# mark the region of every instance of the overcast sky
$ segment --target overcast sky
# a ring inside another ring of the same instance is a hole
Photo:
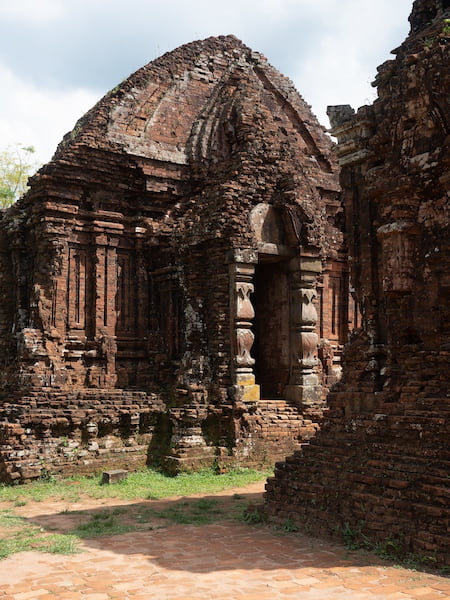
[[[408,18],[412,5],[411,0],[0,0],[0,149],[13,142],[35,146],[40,161],[48,162],[62,137],[89,108],[110,89],[133,72],[158,56],[184,43],[214,35],[233,34],[255,50],[262,52],[275,67],[290,78],[323,124],[328,127],[325,109],[328,104],[350,104],[356,108],[373,101],[375,92],[371,85],[378,65],[392,57],[389,52],[402,42],[409,30]]]

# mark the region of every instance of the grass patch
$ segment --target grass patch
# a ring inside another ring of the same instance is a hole
[[[226,517],[227,513],[223,508],[219,506],[219,501],[212,498],[203,498],[193,502],[181,502],[175,505],[161,511],[154,511],[154,517],[165,519],[174,524],[188,524],[201,525],[210,524]]]
[[[124,509],[116,509],[111,511],[107,510],[100,511],[92,514],[88,522],[80,525],[71,532],[74,536],[85,538],[90,538],[104,536],[120,535],[121,534],[136,530],[136,526],[130,525],[122,522],[118,516],[127,511]]]
[[[240,520],[249,525],[256,525],[261,524],[265,522],[265,518],[257,506],[250,504],[244,508],[241,512],[240,516]]]
[[[51,534],[46,533],[45,530],[37,526],[29,524],[26,519],[16,515],[8,510],[0,511],[0,526],[3,530],[0,540],[0,559],[6,558],[12,554],[23,551],[35,550],[45,552],[64,554],[71,554],[77,552],[79,540],[73,535]]]
[[[201,498],[194,500],[174,502],[167,508],[159,511],[148,506],[128,507],[92,511],[87,521],[79,524],[68,534],[56,534],[29,523],[26,519],[14,513],[13,509],[0,511],[0,527],[5,534],[0,540],[0,559],[15,553],[27,550],[69,554],[77,551],[80,539],[123,534],[132,531],[142,531],[174,524],[186,524],[203,525],[226,519],[239,519],[245,507],[239,502],[244,496],[235,493],[231,503],[226,504],[215,498]],[[181,474],[173,478],[151,469],[130,473],[127,479],[108,485],[101,485],[101,476],[42,481],[20,486],[0,485],[0,502],[10,502],[12,507],[21,507],[31,502],[38,502],[50,499],[63,500],[69,504],[79,501],[82,497],[98,499],[116,498],[130,500],[164,499],[175,496],[184,497],[199,494],[215,494],[233,487],[240,487],[263,480],[272,474],[268,471],[264,472],[247,469],[241,469],[218,475],[211,469],[192,474]],[[72,513],[68,507],[63,513]]]
[[[0,540],[0,560],[18,552],[31,550],[63,554],[70,554],[78,551],[80,539],[119,535],[134,531],[150,530],[176,524],[205,525],[225,520],[239,520],[245,508],[245,503],[237,502],[234,497],[231,503],[221,499],[205,497],[193,500],[180,500],[163,509],[158,510],[150,506],[128,507],[117,507],[113,509],[96,510],[90,513],[87,521],[81,523],[72,529],[69,534],[59,534],[48,532],[43,528],[29,523],[27,519],[16,514],[11,509],[0,511],[0,527],[5,533]],[[67,514],[78,514],[83,519],[83,511],[61,511]]]
[[[264,479],[271,475],[270,471],[263,472],[247,469],[241,469],[222,474],[217,474],[212,470],[207,470],[191,474],[181,474],[175,477],[171,477],[150,469],[145,469],[134,473],[130,473],[128,478],[113,484],[105,485],[100,485],[100,476],[73,478],[51,481],[42,481],[20,486],[12,486],[0,485],[0,501],[7,501],[16,502],[41,501],[52,498],[75,502],[83,496],[99,499],[103,498],[140,499],[161,499],[173,496],[187,496],[200,493],[216,493],[234,487],[241,487]]]
[[[234,520],[239,521],[245,508],[245,503],[232,503],[214,498],[201,498],[194,500],[180,500],[160,510],[151,506],[128,507],[126,510],[118,508],[111,511],[107,510],[94,514],[88,522],[70,532],[81,537],[93,537],[103,535],[113,535],[133,531],[151,530],[157,528],[166,527],[173,524],[205,525],[225,520]],[[122,519],[114,519],[121,511],[125,512]]]

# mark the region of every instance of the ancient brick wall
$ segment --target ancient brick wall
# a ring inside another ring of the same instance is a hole
[[[415,1],[411,17],[412,33],[395,52],[396,58],[381,65],[377,74],[378,98],[372,106],[360,108],[356,116],[349,107],[331,107],[330,112],[334,135],[338,138],[337,154],[342,170],[352,285],[362,321],[345,350],[343,377],[329,395],[330,408],[320,432],[301,450],[277,466],[275,478],[268,483],[265,511],[278,522],[289,518],[309,530],[336,536],[351,535],[354,540],[385,544],[401,552],[410,552],[433,562],[450,564],[450,456],[449,451],[450,381],[450,302],[448,273],[450,265],[450,104],[450,40],[448,3]]]
[[[0,313],[0,349],[4,367],[0,374],[0,421],[4,426],[4,478],[28,479],[39,475],[39,469],[79,470],[78,450],[61,461],[60,444],[81,444],[81,452],[88,451],[92,468],[134,453],[137,461],[165,457],[168,468],[195,467],[216,461],[262,463],[298,447],[324,410],[323,388],[337,378],[340,348],[346,336],[346,272],[337,164],[331,156],[331,142],[291,83],[257,54],[230,35],[187,44],[145,66],[101,99],[63,139],[52,160],[32,179],[30,192],[2,217],[0,241],[0,287],[7,297]],[[79,419],[76,398],[90,398],[96,411]],[[132,428],[121,423],[138,423],[149,447],[135,443]],[[116,454],[98,451],[113,435]],[[255,334],[259,356],[252,357]],[[324,368],[321,372],[318,324]],[[93,433],[89,441],[83,432],[88,427]],[[113,424],[104,434],[104,421]],[[63,434],[58,425],[67,421]]]
[[[165,406],[161,399],[147,393],[125,390],[85,390],[78,392],[65,393],[47,389],[20,398],[19,403],[7,402],[2,407],[2,415],[8,419],[0,424],[0,477],[3,482],[22,482],[56,474],[91,474],[111,465],[121,468],[137,469],[146,465],[150,446],[156,459],[168,449],[160,418]]]

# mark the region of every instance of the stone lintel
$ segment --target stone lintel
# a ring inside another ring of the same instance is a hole
[[[382,226],[377,229],[377,237],[381,238],[387,236],[399,234],[418,235],[419,231],[419,227],[417,223],[410,222],[406,221],[396,221]]]
[[[321,259],[317,256],[301,254],[299,258],[299,262],[300,270],[302,271],[319,274],[322,272],[322,263]]]
[[[290,246],[283,245],[263,242],[258,242],[258,254],[262,254],[279,256],[286,257],[292,257],[296,255],[296,249]]]
[[[253,249],[232,249],[227,253],[226,260],[227,263],[232,263],[255,264],[258,262],[258,252]]]

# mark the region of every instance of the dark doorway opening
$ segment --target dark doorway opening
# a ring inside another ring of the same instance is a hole
[[[273,256],[268,258],[262,257],[256,266],[254,279],[255,291],[253,298],[253,303],[255,311],[254,325],[253,329],[255,336],[252,354],[255,360],[254,370],[256,381],[261,387],[261,399],[268,399],[282,398],[289,378],[289,277],[286,261],[273,262]]]

